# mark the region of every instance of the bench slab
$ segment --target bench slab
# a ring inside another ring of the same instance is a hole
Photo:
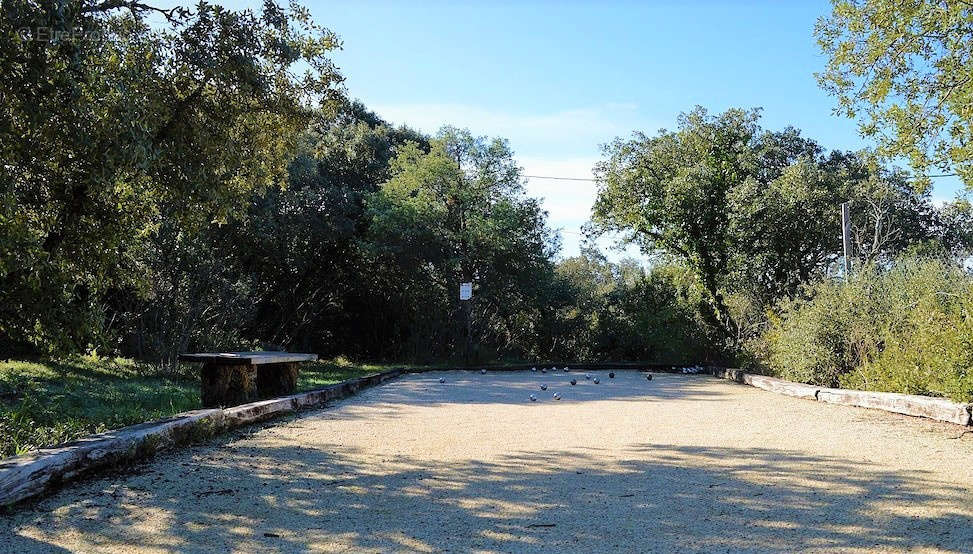
[[[239,365],[257,365],[275,363],[314,361],[318,359],[317,354],[267,351],[249,352],[205,353],[179,354],[179,361],[216,364]]]
[[[253,352],[201,353],[182,354],[178,357],[182,361],[203,363],[201,378],[201,398],[203,406],[208,407],[231,406],[246,403],[258,399],[293,394],[296,388],[300,362],[317,360],[316,354],[269,351]]]

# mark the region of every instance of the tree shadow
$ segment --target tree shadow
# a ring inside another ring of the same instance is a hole
[[[515,452],[488,461],[431,459],[406,456],[376,460],[375,454],[337,446],[326,449],[295,446],[268,446],[244,434],[209,447],[160,460],[123,479],[104,479],[84,484],[73,495],[56,495],[0,524],[0,551],[44,550],[65,536],[82,536],[89,548],[148,547],[178,551],[302,551],[313,550],[392,551],[723,551],[746,552],[852,549],[901,550],[921,548],[963,552],[973,551],[973,509],[968,488],[936,480],[923,473],[897,471],[843,459],[783,450],[697,447],[641,443],[611,457],[596,449]]]
[[[606,400],[617,402],[653,402],[677,399],[699,401],[728,401],[728,394],[713,389],[714,379],[704,375],[682,375],[655,373],[649,382],[643,372],[623,369],[614,371],[616,378],[608,378],[610,370],[581,371],[546,373],[523,371],[488,371],[485,375],[477,371],[457,370],[435,371],[413,374],[361,392],[356,398],[363,400],[327,416],[334,419],[345,419],[363,417],[400,417],[404,406],[434,407],[452,404],[474,405],[481,404],[529,404],[532,393],[540,403],[553,401],[555,391],[562,397],[557,402],[565,404]],[[547,386],[546,391],[539,388],[543,384]],[[736,386],[728,381],[725,386]],[[576,381],[576,385],[569,384],[572,379]],[[595,384],[596,377],[601,383]]]

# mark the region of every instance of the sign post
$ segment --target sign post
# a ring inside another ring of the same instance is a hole
[[[462,282],[459,289],[460,299],[465,321],[465,339],[464,356],[466,365],[470,365],[470,357],[472,341],[472,312],[471,308],[472,290],[472,282]]]

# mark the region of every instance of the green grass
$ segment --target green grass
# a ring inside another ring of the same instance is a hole
[[[303,364],[300,371],[297,386],[298,391],[304,391],[311,390],[346,380],[384,371],[396,367],[402,367],[402,364],[395,365],[389,364],[358,364],[341,357],[331,360],[324,360]]]
[[[56,445],[90,434],[167,416],[199,407],[199,396],[196,381],[187,375],[162,375],[152,366],[127,360],[81,358],[69,361],[14,361],[0,362],[0,457],[24,453],[37,448]]]
[[[26,453],[37,448],[54,446],[89,434],[118,428],[168,416],[200,407],[198,366],[186,365],[175,373],[162,373],[155,366],[124,359],[102,359],[85,357],[64,361],[0,361],[0,458]],[[356,364],[340,358],[335,360],[314,362],[302,366],[297,389],[304,391],[387,369],[392,366]]]

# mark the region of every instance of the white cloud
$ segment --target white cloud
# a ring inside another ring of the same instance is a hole
[[[537,155],[542,152],[568,156],[596,155],[600,144],[607,142],[619,135],[626,135],[632,131],[629,125],[637,111],[635,104],[609,103],[603,105],[556,111],[544,114],[525,114],[485,108],[479,106],[458,104],[435,104],[371,105],[372,109],[385,119],[397,124],[405,124],[429,133],[434,133],[445,125],[469,128],[474,134],[507,138],[517,152],[529,155]]]
[[[592,181],[580,181],[527,177],[526,182],[527,193],[531,196],[542,198],[549,213],[551,225],[555,227],[570,226],[578,226],[590,218],[591,208],[596,196],[596,184]],[[523,157],[518,157],[518,161],[524,169],[524,174],[528,176],[557,177],[564,177],[572,179],[593,179],[592,168],[597,158],[552,159]]]
[[[600,155],[599,145],[621,135],[627,135],[633,130],[630,126],[639,108],[635,104],[609,103],[598,106],[557,111],[545,114],[520,114],[460,104],[424,104],[392,105],[370,104],[371,108],[383,118],[395,124],[404,124],[428,133],[434,133],[445,124],[467,128],[477,135],[507,138],[525,175],[593,179],[592,170]],[[590,217],[597,190],[594,181],[582,181],[527,178],[526,191],[529,196],[540,198],[549,215],[549,225],[561,232],[563,257],[578,255],[583,237],[581,227]],[[639,257],[637,249],[629,248],[622,252],[610,250],[613,240],[607,237],[597,241],[610,260],[628,256]]]
[[[543,205],[549,213],[549,224],[560,231],[562,242],[562,256],[567,257],[579,254],[583,238],[581,226],[590,219],[592,207],[597,195],[596,183],[591,181],[553,180],[527,177],[526,182],[527,195],[543,199]],[[593,167],[599,158],[581,158],[559,159],[517,157],[527,176],[553,176],[580,179],[593,179]],[[629,246],[620,250],[614,248],[618,238],[614,236],[604,236],[597,240],[597,244],[609,259],[617,261],[622,258],[631,257],[645,261],[637,247]]]

